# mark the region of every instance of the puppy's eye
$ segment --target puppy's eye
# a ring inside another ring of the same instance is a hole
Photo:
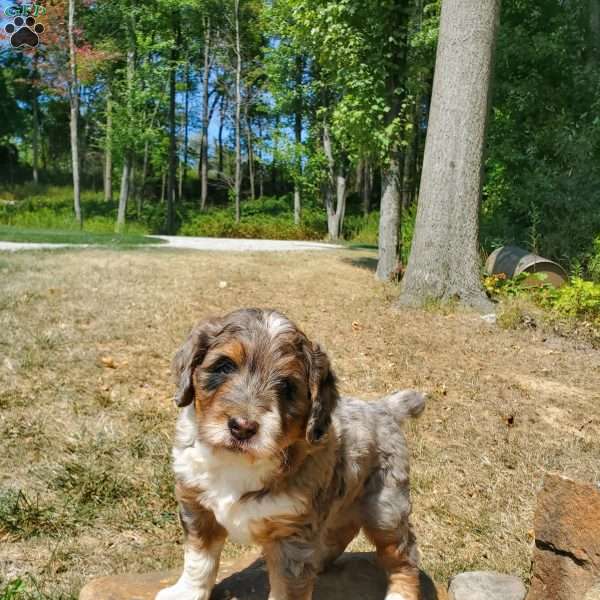
[[[296,391],[296,387],[294,382],[290,379],[286,379],[282,380],[278,388],[279,394],[281,399],[287,402],[292,402],[294,399]]]
[[[230,359],[226,357],[222,357],[211,366],[208,370],[212,373],[222,375],[226,375],[235,372],[237,369],[237,365]]]

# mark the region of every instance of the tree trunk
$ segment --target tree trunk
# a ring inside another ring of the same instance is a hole
[[[241,55],[240,26],[240,0],[235,0],[235,41],[236,63],[235,92],[235,195],[235,215],[236,223],[240,223],[241,178],[241,101],[241,68],[242,64]]]
[[[107,202],[112,202],[112,188],[113,184],[112,179],[112,101],[112,91],[110,85],[107,91],[106,114],[105,156],[104,165],[104,200]]]
[[[32,140],[32,174],[33,180],[36,185],[39,183],[39,155],[40,135],[38,97],[38,90],[37,86],[38,82],[38,72],[37,68],[38,60],[38,54],[34,52],[33,59],[32,104],[33,131]]]
[[[328,124],[324,122],[323,129],[323,148],[328,164],[328,170],[329,174],[325,189],[325,204],[327,213],[328,227],[328,234],[330,239],[337,240],[341,237],[342,229],[346,206],[347,194],[347,178],[344,172],[343,166],[340,162],[336,165]]]
[[[252,133],[249,116],[248,115],[248,106],[246,102],[245,111],[245,119],[247,139],[248,155],[249,180],[250,184],[250,192],[252,200],[254,200],[256,196],[255,191],[255,179],[254,158],[254,154],[252,137]]]
[[[187,175],[188,155],[189,133],[189,99],[190,75],[189,62],[187,62],[185,69],[185,83],[184,104],[183,127],[184,131],[183,152],[183,160],[180,166],[179,189],[179,198],[183,199],[185,186]]]
[[[373,185],[373,177],[371,165],[369,159],[364,159],[362,166],[362,182],[361,191],[363,216],[368,217],[370,210],[370,202]]]
[[[211,63],[210,59],[211,45],[211,22],[209,16],[205,20],[204,43],[204,59],[203,78],[202,101],[202,123],[200,143],[200,158],[201,202],[200,206],[201,210],[205,210],[208,196],[208,139],[209,117],[209,93],[210,71]],[[221,171],[222,163],[222,151],[220,145],[220,151],[219,159],[220,163],[219,171]],[[222,130],[223,125],[221,124],[219,134],[219,144],[221,144]]]
[[[218,170],[220,176],[223,172],[224,163],[223,142],[223,133],[225,122],[225,95],[221,96],[219,111],[219,119],[218,142]]]
[[[133,150],[131,146],[131,141],[128,140],[124,155],[119,200],[117,219],[115,230],[119,234],[125,229],[127,206],[131,189],[131,175],[133,159]],[[127,112],[128,126],[131,130],[133,123],[133,110],[131,102],[131,98],[133,93],[133,80],[135,72],[135,41],[133,25],[132,23],[128,29],[127,71],[127,88],[128,92],[127,107]]]
[[[302,173],[302,159],[301,155],[302,133],[302,115],[303,109],[302,82],[304,67],[304,63],[303,56],[296,56],[296,78],[295,82],[296,100],[296,105],[294,113],[295,161],[296,159],[295,169],[296,173],[294,179],[294,222],[297,227],[300,223],[301,219],[301,196],[300,181]]]
[[[75,0],[69,0],[68,30],[70,65],[69,97],[70,103],[70,134],[72,161],[73,193],[75,218],[80,228],[84,227],[81,209],[80,194],[80,176],[78,123],[79,121],[79,86],[77,74],[76,53],[74,37],[75,19]]]
[[[376,278],[382,281],[389,281],[398,274],[400,251],[399,231],[400,227],[400,189],[401,173],[400,162],[401,158],[397,150],[392,153],[388,164],[382,171],[382,192],[379,223],[379,233],[378,240],[379,254],[376,273]]]
[[[177,158],[176,145],[176,73],[178,54],[179,35],[178,26],[175,15],[173,15],[173,30],[176,41],[171,50],[171,62],[169,72],[169,141],[168,164],[167,193],[167,214],[166,225],[167,233],[171,235],[174,233],[175,219],[174,209],[176,197]]]
[[[400,304],[420,306],[429,300],[456,301],[484,311],[490,310],[491,305],[482,289],[478,249],[479,217],[485,136],[490,100],[490,88],[495,41],[500,11],[500,0],[443,0],[432,100],[414,239],[400,298]]]
[[[161,190],[161,196],[160,201],[162,205],[165,201],[166,187],[166,171],[162,171]]]

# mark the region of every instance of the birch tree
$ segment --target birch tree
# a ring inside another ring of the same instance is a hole
[[[77,71],[77,57],[74,34],[75,28],[75,0],[69,0],[68,9],[68,31],[70,72],[69,87],[70,117],[70,130],[71,154],[74,207],[75,218],[80,228],[83,227],[83,218],[81,210],[80,173],[79,146],[79,85]]]

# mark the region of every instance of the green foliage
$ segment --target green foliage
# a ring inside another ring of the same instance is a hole
[[[309,206],[303,207],[302,224],[298,227],[294,225],[292,204],[290,196],[279,198],[261,198],[254,201],[243,202],[241,206],[241,218],[240,223],[235,223],[235,214],[233,208],[223,209],[214,209],[206,213],[196,214],[185,219],[179,231],[180,235],[218,237],[274,239],[299,240],[306,239],[323,239],[327,233],[326,220],[323,211]]]
[[[488,142],[487,174],[483,206],[482,241],[488,251],[507,242],[527,247],[543,255],[568,265],[576,262],[591,273],[594,240],[600,230],[599,190],[600,186],[600,120],[597,115],[600,104],[600,87],[598,83],[598,57],[594,58],[588,43],[589,3],[559,2],[555,0],[542,0],[534,5],[520,0],[508,0],[503,3],[495,73],[495,92]]]
[[[25,590],[24,581],[20,578],[18,578],[8,582],[2,587],[0,587],[0,600],[17,600],[23,597]]]
[[[11,194],[12,202],[0,204],[0,224],[8,225],[14,227],[40,230],[44,229],[75,230],[79,231],[79,227],[74,218],[72,206],[73,200],[71,189],[67,187],[23,185],[17,188]],[[116,203],[106,203],[99,192],[84,191],[81,198],[82,210],[84,214],[84,231],[91,233],[113,233],[117,209]],[[125,229],[125,233],[141,235],[149,233],[150,229],[147,225],[139,222],[131,222],[135,219],[134,208],[130,206],[130,221]]]

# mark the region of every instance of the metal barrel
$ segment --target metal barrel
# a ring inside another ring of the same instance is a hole
[[[542,274],[546,276],[542,282],[536,278],[527,278],[524,283],[532,286],[544,283],[559,287],[568,281],[568,274],[560,265],[555,262],[515,246],[503,246],[491,253],[486,262],[486,270],[491,275],[503,273],[511,278],[523,273]]]

